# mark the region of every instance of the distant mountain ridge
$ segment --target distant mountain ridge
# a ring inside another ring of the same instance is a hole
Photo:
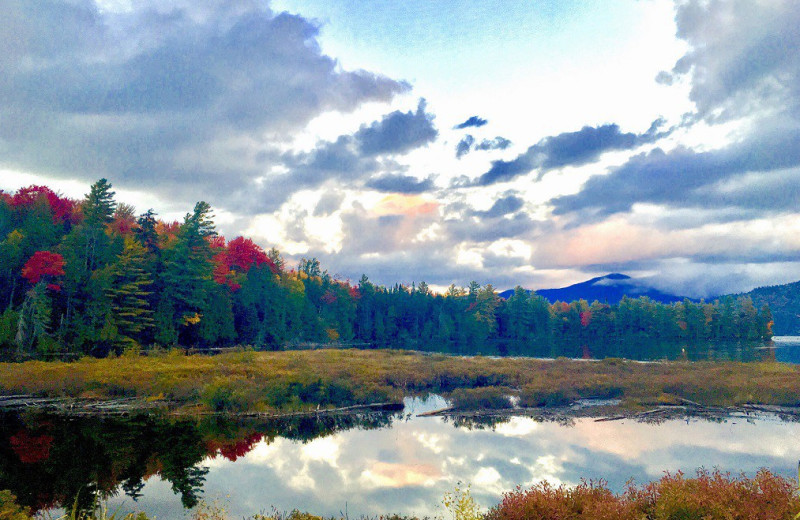
[[[536,290],[535,292],[552,303],[556,301],[564,301],[568,302],[581,299],[586,300],[591,303],[596,300],[605,303],[613,304],[617,303],[625,296],[636,298],[645,296],[662,303],[671,303],[683,301],[684,297],[663,292],[629,276],[621,273],[613,273],[600,277],[598,277],[562,288]],[[507,300],[515,291],[511,289],[498,294]]]
[[[765,303],[769,306],[774,320],[773,333],[778,336],[791,335],[800,335],[800,281],[791,283],[757,288],[746,293],[735,295],[736,296],[749,296],[757,308],[761,308]]]
[[[598,277],[562,288],[536,290],[535,292],[552,303],[556,301],[564,301],[568,302],[583,299],[589,302],[598,301],[611,304],[618,303],[624,295],[633,298],[645,296],[662,303],[671,303],[683,301],[685,297],[663,292],[627,275],[619,273],[612,273],[601,277]],[[706,298],[706,302],[730,296],[735,297],[750,297],[758,310],[765,304],[769,306],[774,320],[773,333],[778,336],[796,335],[800,336],[800,281],[787,284],[761,287],[748,292]],[[498,294],[507,300],[514,292],[512,288]]]

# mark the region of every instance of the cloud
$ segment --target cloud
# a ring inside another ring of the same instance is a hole
[[[0,87],[0,162],[1,166],[90,181],[105,175],[121,188],[146,186],[189,201],[215,192],[232,207],[241,201],[230,198],[251,195],[254,179],[267,173],[278,155],[273,149],[318,115],[330,111],[350,112],[370,101],[387,102],[410,89],[409,85],[371,72],[343,70],[334,59],[322,54],[317,39],[319,27],[299,15],[276,14],[255,2],[134,3],[131,12],[100,11],[92,2],[31,2],[11,0],[4,5],[4,22],[0,28],[0,65],[4,71]],[[380,136],[364,131],[365,143],[380,148]]]
[[[555,215],[581,211],[584,218],[600,218],[613,214],[630,210],[634,204],[643,202],[678,206],[693,205],[702,206],[715,198],[722,203],[735,204],[735,198],[725,198],[720,191],[717,197],[708,197],[707,187],[740,174],[751,172],[776,172],[776,175],[763,179],[767,184],[773,179],[778,180],[782,170],[800,165],[800,148],[796,145],[800,140],[800,129],[782,129],[765,132],[717,150],[698,152],[682,146],[668,152],[658,148],[650,152],[637,155],[621,166],[614,169],[607,175],[591,177],[577,194],[560,197],[552,201]],[[767,208],[771,206],[770,199],[748,196],[742,197],[740,192],[740,200]]]
[[[340,256],[353,256],[390,253],[396,251],[413,250],[420,246],[414,241],[421,231],[438,219],[437,207],[417,196],[389,196],[376,207],[369,210],[358,204],[351,209],[342,213],[342,226],[343,238]],[[338,256],[336,263],[340,264]]]
[[[467,135],[456,145],[456,157],[459,159],[474,149],[476,151],[503,150],[509,147],[512,143],[511,141],[505,138],[498,136],[493,139],[484,139],[479,143],[475,144],[474,148],[475,138],[471,135]]]
[[[383,192],[390,192],[410,194],[421,193],[433,190],[435,187],[432,175],[426,178],[421,180],[411,176],[392,174],[386,174],[368,180],[365,186],[372,189]]]
[[[617,124],[608,124],[596,127],[585,126],[579,131],[564,133],[544,138],[510,161],[500,160],[492,161],[490,169],[473,182],[472,185],[483,186],[510,180],[517,176],[522,175],[538,170],[537,179],[542,177],[547,171],[564,166],[575,166],[585,164],[598,159],[602,153],[613,150],[627,150],[652,141],[661,136],[657,131],[658,125],[652,126],[646,134],[623,133]]]
[[[676,15],[677,35],[690,45],[690,49],[675,65],[671,71],[658,74],[660,82],[668,84],[678,77],[687,76],[691,79],[691,98],[701,116],[711,120],[722,120],[765,111],[769,112],[782,105],[796,116],[800,113],[800,33],[800,4],[791,0],[778,0],[773,2],[723,1],[718,0],[706,1],[694,0],[678,4]]]
[[[364,125],[352,135],[341,135],[334,141],[319,142],[313,150],[300,152],[285,152],[278,162],[286,169],[286,173],[273,176],[261,191],[269,192],[266,199],[262,199],[258,210],[268,210],[283,202],[292,193],[300,189],[317,187],[328,181],[347,184],[380,172],[393,171],[402,168],[389,157],[427,144],[436,137],[437,132],[432,123],[433,116],[425,112],[425,101],[420,99],[416,112],[405,112],[395,111],[368,125]],[[390,173],[385,173],[368,181],[367,186],[380,191],[396,191],[414,193],[426,191],[434,186],[431,178],[419,181],[412,177]]]
[[[335,179],[340,181],[357,179],[378,170],[379,162],[373,157],[360,155],[352,136],[342,135],[336,141],[319,143],[316,148],[308,152],[291,152],[284,154],[282,160],[283,164],[288,170],[285,176],[293,185],[294,189],[316,186],[329,179]]]
[[[489,210],[485,211],[472,211],[472,214],[485,217],[498,217],[513,213],[521,209],[525,203],[518,195],[511,194],[500,198],[495,201]]]
[[[523,212],[517,212],[512,215],[482,218],[474,217],[467,219],[445,219],[443,223],[450,237],[457,242],[463,241],[481,243],[493,242],[500,239],[523,237],[527,235],[538,228],[539,224]]]
[[[503,150],[509,147],[512,143],[510,140],[500,136],[498,136],[493,139],[485,139],[475,146],[475,150],[479,150],[483,151],[488,150]]]
[[[407,112],[395,111],[368,126],[362,126],[354,136],[359,149],[362,154],[368,156],[403,153],[428,144],[436,139],[438,132],[433,125],[433,116],[425,111],[426,104],[423,98],[419,103],[416,112]]]
[[[472,146],[475,141],[474,137],[468,134],[463,138],[459,142],[456,147],[456,158],[460,159],[470,151]]]
[[[476,115],[473,115],[463,122],[455,126],[454,129],[463,129],[473,127],[477,128],[486,125],[488,121]]]
[[[345,193],[338,191],[326,191],[320,198],[315,207],[313,214],[314,217],[328,216],[330,215],[339,209],[345,197]]]

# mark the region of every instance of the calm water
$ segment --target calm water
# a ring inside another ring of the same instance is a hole
[[[200,423],[169,423],[150,418],[127,423],[116,420],[89,419],[68,421],[44,417],[4,416],[0,433],[0,488],[11,488],[25,502],[41,509],[67,503],[91,501],[88,491],[118,495],[109,499],[109,506],[144,510],[162,519],[183,518],[198,499],[221,502],[234,519],[264,511],[299,509],[319,514],[373,515],[390,512],[421,515],[439,515],[442,494],[453,489],[459,480],[471,483],[473,495],[485,506],[497,503],[503,491],[545,479],[553,483],[577,484],[581,478],[603,478],[618,492],[630,477],[641,483],[661,477],[664,470],[692,473],[699,466],[752,474],[761,466],[788,477],[794,477],[800,452],[800,424],[782,422],[774,417],[735,418],[719,423],[696,420],[674,420],[656,426],[629,421],[599,422],[582,418],[566,426],[517,417],[487,429],[458,427],[439,417],[416,418],[417,413],[444,405],[437,397],[426,401],[408,400],[404,412],[389,416],[377,414],[320,421],[312,419],[270,425],[211,421]]]
[[[518,343],[505,341],[495,342],[489,341],[478,350],[463,350],[437,351],[451,354],[499,356],[515,356],[551,359],[558,357],[601,359],[611,357],[645,361],[666,360],[711,361],[735,361],[744,362],[775,361],[791,363],[800,363],[800,336],[773,337],[771,342],[738,341],[712,342],[705,341],[691,342],[656,342],[649,339],[638,340],[632,339],[596,342],[581,345],[571,342],[566,343],[540,344]]]
[[[800,364],[800,336],[775,336],[772,342],[765,350],[769,351],[771,348],[774,353],[775,359],[780,362]]]

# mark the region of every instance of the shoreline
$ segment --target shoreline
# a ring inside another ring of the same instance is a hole
[[[459,423],[490,424],[517,417],[533,419],[538,422],[554,422],[568,424],[577,419],[592,419],[596,422],[604,422],[626,420],[655,424],[670,420],[697,419],[713,421],[732,419],[754,419],[773,417],[785,422],[800,422],[800,407],[749,404],[723,407],[707,406],[692,402],[676,405],[661,405],[643,410],[630,409],[618,404],[575,403],[565,406],[553,406],[482,409],[474,410],[457,409],[452,406],[413,415],[418,418],[439,417]],[[404,414],[404,406],[402,402],[373,403],[293,412],[232,412],[194,411],[177,408],[174,403],[134,398],[106,399],[54,398],[39,398],[23,395],[10,396],[0,396],[0,413],[38,413],[74,418],[134,417],[143,415],[173,419],[185,419],[215,417],[230,419],[253,419],[266,421],[308,417],[353,416],[364,413]]]

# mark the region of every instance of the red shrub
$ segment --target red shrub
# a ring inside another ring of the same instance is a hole
[[[737,478],[727,473],[699,471],[696,478],[685,478],[682,473],[667,474],[659,480],[638,488],[631,484],[622,495],[615,495],[601,482],[597,485],[585,482],[573,488],[563,486],[555,488],[546,483],[539,484],[528,490],[517,489],[504,495],[502,502],[487,512],[486,520],[561,520],[580,519],[605,520],[648,519],[657,520],[680,519],[761,520],[793,519],[800,508],[796,487],[793,482],[762,469],[751,479],[743,475]]]

